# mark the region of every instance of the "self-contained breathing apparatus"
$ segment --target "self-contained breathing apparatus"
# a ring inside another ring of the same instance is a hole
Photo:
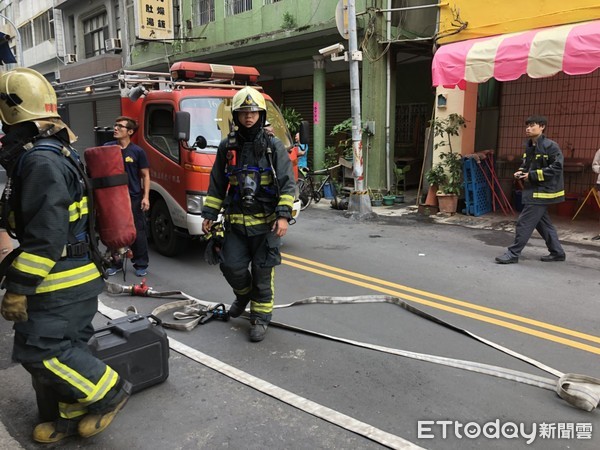
[[[244,208],[252,208],[257,204],[257,200],[278,200],[280,195],[280,190],[276,171],[274,167],[272,146],[273,148],[272,137],[267,133],[262,131],[268,143],[265,154],[270,167],[264,168],[246,165],[239,167],[237,153],[241,149],[235,131],[231,131],[228,136],[227,145],[227,165],[226,172],[231,188],[238,190],[234,195],[240,199],[241,203]],[[262,178],[270,175],[272,175],[274,191],[267,187],[267,181]]]
[[[70,233],[60,258],[75,258],[90,257],[104,278],[108,278],[105,272],[110,263],[104,259],[98,245],[98,239],[95,229],[94,205],[90,181],[77,153],[72,147],[63,145],[63,140],[52,134],[52,126],[39,134],[28,139],[11,142],[0,151],[0,163],[7,171],[7,181],[0,202],[0,228],[4,228],[12,239],[17,239],[16,224],[12,204],[16,201],[13,197],[15,180],[19,177],[23,157],[30,151],[52,151],[66,158],[71,168],[76,172],[82,186],[83,191],[88,195],[87,203],[88,211],[88,223],[87,230],[77,235]],[[20,252],[19,248],[15,248],[4,260],[0,270],[0,279],[4,276],[6,270]],[[56,139],[48,139],[48,136],[54,136]]]

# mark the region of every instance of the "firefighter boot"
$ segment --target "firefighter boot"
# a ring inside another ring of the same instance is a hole
[[[74,436],[78,434],[78,426],[79,420],[71,419],[72,420],[60,418],[51,422],[46,422],[38,424],[34,429],[33,434],[33,438],[36,442],[43,443],[52,443],[60,441],[65,438],[70,436]]]
[[[251,342],[259,342],[263,340],[265,336],[267,329],[271,319],[271,314],[251,314],[250,320],[251,326],[249,336]]]
[[[238,297],[232,304],[228,312],[230,317],[235,318],[239,317],[239,316],[245,312],[245,309],[250,300]]]
[[[79,423],[78,430],[80,436],[85,438],[93,436],[101,432],[108,427],[118,413],[125,405],[131,394],[132,385],[121,378],[116,387],[116,392],[108,402],[101,407],[95,404],[90,405],[89,409],[90,413],[82,418]]]

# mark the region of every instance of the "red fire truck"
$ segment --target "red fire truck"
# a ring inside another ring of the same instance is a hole
[[[236,92],[246,85],[257,87],[259,72],[254,67],[232,66],[192,62],[177,62],[171,66],[170,73],[123,71],[55,84],[59,102],[59,112],[81,138],[82,131],[89,133],[96,129],[96,140],[91,144],[89,135],[84,138],[84,146],[99,145],[112,139],[112,123],[119,114],[138,119],[139,128],[132,140],[144,149],[150,162],[151,178],[151,207],[149,215],[150,232],[155,248],[163,255],[174,256],[185,243],[185,237],[201,236],[201,211],[218,145],[228,135],[232,123],[231,102]],[[271,124],[275,134],[289,150],[296,171],[296,153],[292,139],[279,109],[268,95],[264,93],[267,104],[267,119]],[[111,95],[119,97],[118,111],[112,110],[110,116],[97,105],[109,104]],[[88,129],[82,118],[90,108],[96,108]],[[297,219],[300,209],[300,201],[294,203],[293,216]],[[97,118],[102,116],[111,121],[102,126]]]

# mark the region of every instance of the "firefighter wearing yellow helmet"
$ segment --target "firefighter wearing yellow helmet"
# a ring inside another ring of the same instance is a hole
[[[263,340],[272,316],[274,301],[274,269],[281,261],[279,249],[281,237],[286,234],[291,217],[295,191],[295,182],[290,159],[282,142],[263,129],[266,119],[266,103],[262,93],[251,87],[244,87],[232,99],[232,113],[236,129],[220,143],[210,179],[210,185],[202,212],[204,218],[203,229],[208,235],[219,214],[223,212],[225,234],[219,254],[220,268],[235,295],[235,300],[229,310],[230,317],[239,317],[250,304],[250,340],[255,343]]]
[[[76,138],[59,116],[55,91],[46,79],[35,70],[19,68],[0,75],[0,117],[5,135],[1,140],[0,162],[6,169],[10,188],[3,192],[0,225],[19,241],[19,247],[6,256],[0,268],[0,277],[5,276],[5,291],[0,310],[5,319],[14,322],[13,359],[21,363],[31,375],[42,422],[33,430],[33,440],[50,444],[72,435],[89,437],[105,429],[128,398],[131,386],[117,372],[91,354],[87,343],[93,331],[92,320],[97,310],[98,296],[104,284],[95,256],[94,236],[90,227],[91,204],[84,170],[76,151],[71,146]]]

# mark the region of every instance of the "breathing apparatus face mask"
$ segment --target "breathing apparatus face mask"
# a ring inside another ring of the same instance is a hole
[[[234,171],[232,175],[236,177],[237,182],[243,207],[252,207],[255,203],[260,184],[260,178],[261,176],[259,168],[245,166],[242,168]]]

